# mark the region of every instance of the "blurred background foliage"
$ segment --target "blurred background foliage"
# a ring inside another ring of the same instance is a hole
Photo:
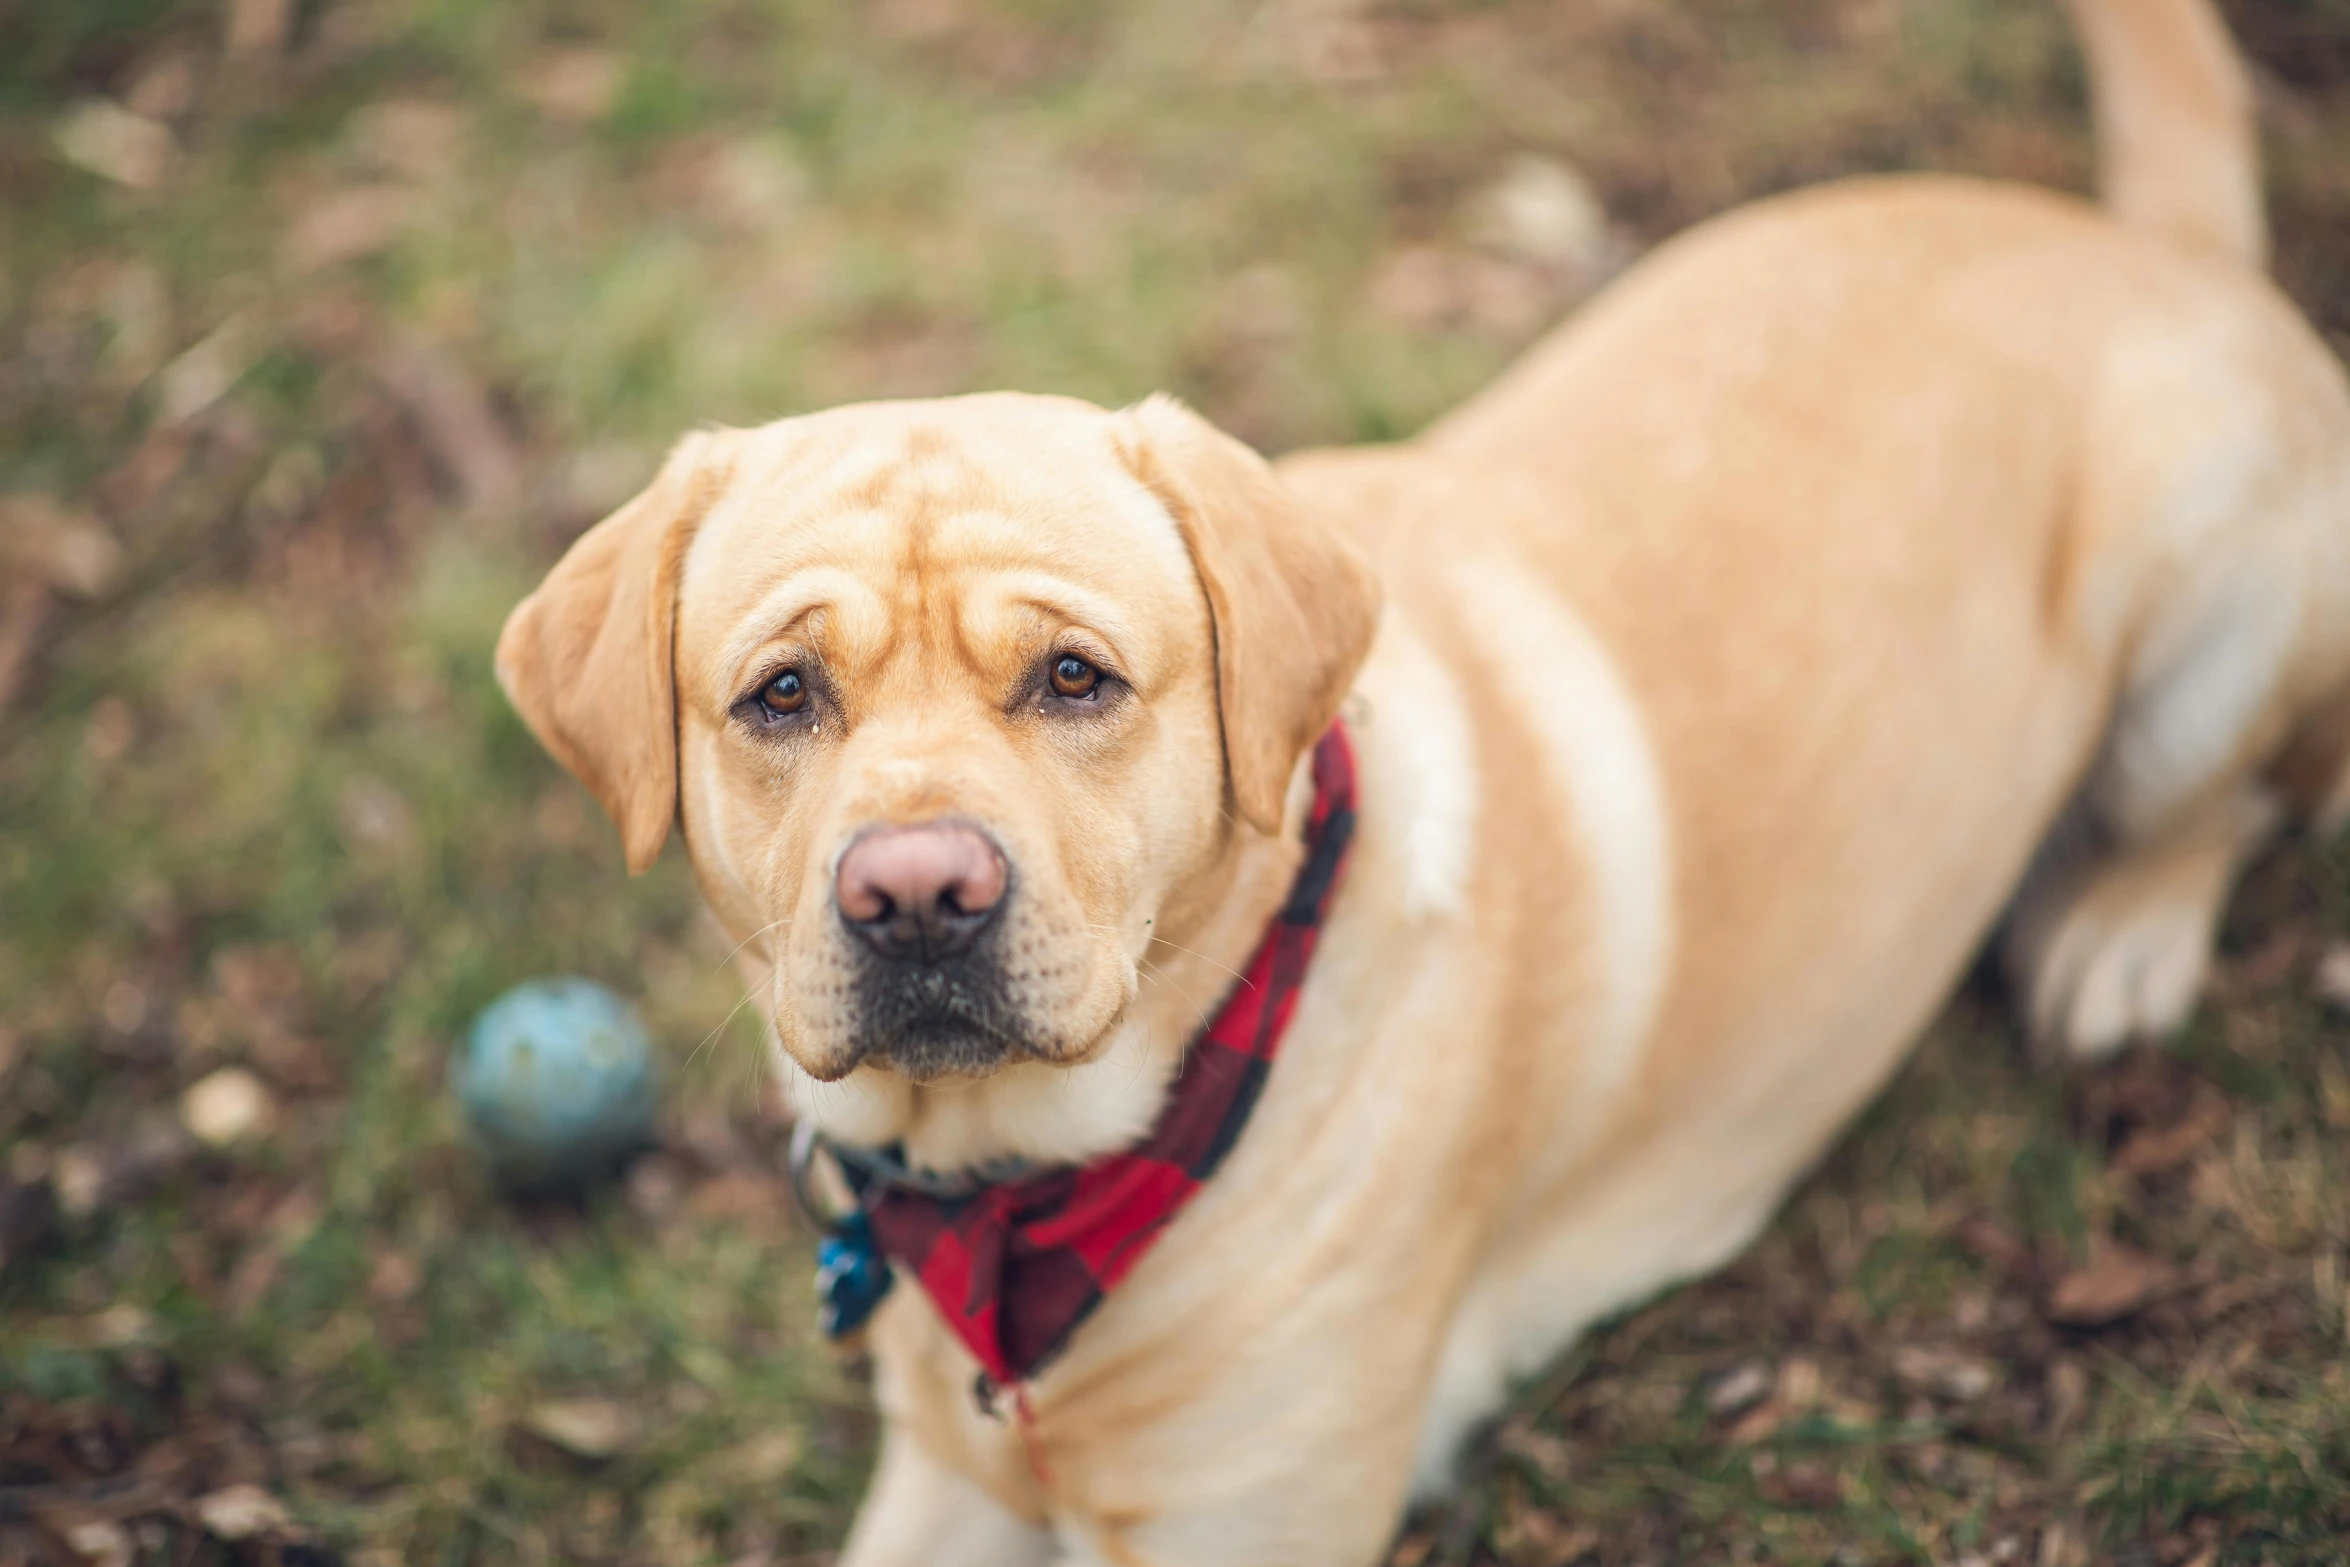
[[[573,535],[640,484],[679,432],[863,398],[1013,386],[1117,402],[1172,388],[1264,448],[1408,435],[1658,239],[1745,198],[1842,173],[1937,168],[2086,186],[2081,71],[2050,0],[151,0],[0,0],[0,1562],[820,1562],[853,1505],[872,1435],[857,1377],[814,1341],[807,1243],[775,1182],[779,1120],[727,955],[675,854],[632,883],[594,806],[540,754],[496,693],[488,657],[502,614]],[[1407,1526],[1396,1561],[2332,1562],[2349,1528],[2349,881],[2342,860],[2301,843],[2262,867],[2231,932],[2218,995],[2181,1051],[2054,1082],[2024,1072],[1990,989],[1962,997],[1913,1068],[1747,1261],[1602,1333],[1520,1401],[1457,1504]],[[580,1202],[514,1205],[494,1195],[462,1145],[441,1086],[447,1049],[475,1008],[525,975],[570,972],[635,996],[671,1053],[662,1147]],[[2284,283],[2339,344],[2350,342],[2350,0],[2239,0],[2229,11],[2260,63]]]

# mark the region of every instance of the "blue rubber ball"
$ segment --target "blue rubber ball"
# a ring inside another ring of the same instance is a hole
[[[656,1096],[649,1039],[635,1009],[610,990],[582,978],[555,978],[529,981],[503,994],[477,1017],[452,1065],[451,1080],[470,1135],[503,1179],[522,1185],[572,1181],[607,1170],[626,1152],[649,1141]]]

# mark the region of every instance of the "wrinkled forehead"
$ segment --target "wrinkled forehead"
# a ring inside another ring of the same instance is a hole
[[[1114,416],[1080,402],[986,397],[844,408],[735,436],[732,471],[689,547],[680,575],[680,667],[724,682],[777,638],[814,618],[828,636],[877,652],[928,637],[953,639],[967,657],[1015,644],[1045,622],[1074,623],[1104,638],[1139,685],[1179,656],[1179,644],[1205,632],[1206,604],[1175,521],[1123,460]]]

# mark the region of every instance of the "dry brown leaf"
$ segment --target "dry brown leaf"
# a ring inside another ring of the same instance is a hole
[[[1825,1378],[1820,1364],[1808,1356],[1795,1356],[1788,1359],[1780,1366],[1776,1387],[1776,1401],[1794,1411],[1808,1410],[1818,1404],[1825,1388]]]
[[[122,98],[127,109],[155,121],[178,120],[196,107],[199,85],[197,56],[187,51],[173,51],[150,61],[138,71]]]
[[[2319,957],[2312,979],[2312,988],[2318,997],[2336,1009],[2350,1013],[2350,942],[2335,941],[2328,944]]]
[[[0,497],[0,580],[32,583],[86,599],[101,597],[118,582],[123,564],[122,549],[102,523],[88,511],[69,506],[46,494],[27,492]]]
[[[103,1347],[119,1349],[138,1343],[151,1337],[156,1326],[154,1314],[131,1301],[117,1301],[88,1317],[84,1326],[90,1342]]]
[[[36,582],[0,583],[0,712],[6,709],[21,686],[52,609],[51,596],[44,585]]]
[[[1466,228],[1472,242],[1519,261],[1529,263],[1567,278],[1584,279],[1597,276],[1608,244],[1607,212],[1585,176],[1556,159],[1525,155],[1515,158],[1492,183],[1470,200]]]
[[[242,1014],[263,1016],[290,1026],[302,1019],[307,1005],[307,984],[299,958],[291,947],[282,943],[240,943],[222,947],[213,956],[210,967],[210,980],[222,1003]]]
[[[2290,977],[2307,955],[2313,933],[2303,928],[2291,927],[2275,933],[2242,959],[2230,965],[2224,973],[2224,999],[2256,994],[2272,989]]]
[[[1601,1540],[1596,1530],[1588,1526],[1568,1524],[1554,1513],[1519,1497],[1506,1508],[1494,1540],[1502,1559],[1513,1567],[1568,1567],[1597,1548]]]
[[[1785,1423],[1792,1411],[1774,1399],[1758,1405],[1734,1423],[1726,1433],[1726,1440],[1738,1445],[1751,1445],[1768,1439]]]
[[[352,147],[362,161],[414,180],[427,181],[451,176],[464,140],[466,115],[457,106],[426,99],[388,99],[362,108],[352,115],[347,132]]]
[[[280,257],[288,269],[299,272],[320,270],[377,253],[388,247],[408,223],[417,205],[415,191],[393,185],[363,185],[328,193],[304,208],[287,226],[280,244]]]
[[[79,1559],[99,1567],[130,1567],[135,1558],[135,1550],[131,1537],[121,1524],[111,1520],[93,1519],[68,1525],[63,1532],[67,1545]]]
[[[86,1219],[96,1212],[104,1199],[106,1180],[105,1162],[98,1149],[84,1144],[74,1144],[58,1150],[53,1159],[51,1177],[59,1206],[67,1217],[76,1220]]]
[[[2098,1244],[2089,1262],[2063,1275],[2050,1290],[2045,1311],[2051,1320],[2073,1326],[2099,1326],[2115,1322],[2146,1307],[2173,1283],[2174,1270],[2159,1260],[2126,1245],[2108,1240]]]
[[[1566,1439],[1527,1424],[1521,1420],[1512,1420],[1502,1427],[1497,1438],[1497,1446],[1501,1452],[1524,1463],[1537,1473],[1554,1482],[1563,1482],[1573,1470],[1573,1447]]]
[[[247,60],[271,57],[281,53],[289,35],[294,15],[293,0],[229,0],[223,12],[223,51],[231,60]]]
[[[1386,1567],[1422,1567],[1433,1555],[1437,1541],[1432,1534],[1414,1532],[1405,1534],[1397,1543]]]
[[[2182,1120],[2166,1127],[2142,1127],[2131,1133],[2111,1160],[2109,1168],[2117,1173],[2138,1176],[2160,1173],[2190,1162],[2229,1124],[2230,1111],[2226,1101],[2215,1094],[2200,1099]]]
[[[717,1467],[730,1477],[749,1484],[762,1486],[771,1485],[785,1478],[800,1461],[804,1450],[803,1440],[796,1431],[786,1428],[753,1437],[730,1448],[717,1462]]]
[[[250,311],[234,314],[156,373],[158,423],[177,425],[206,410],[233,389],[260,356],[263,344],[257,319]]]
[[[533,1406],[522,1419],[522,1427],[532,1435],[573,1456],[591,1461],[609,1458],[629,1448],[637,1437],[637,1423],[631,1412],[615,1400],[597,1398],[550,1400]]]
[[[106,1142],[82,1142],[66,1146],[52,1156],[49,1173],[60,1206],[69,1218],[84,1219],[106,1206],[129,1200],[173,1178],[197,1152],[197,1144],[170,1112],[158,1108],[139,1114],[124,1133]]]
[[[1824,1464],[1806,1461],[1792,1464],[1776,1477],[1763,1479],[1761,1487],[1765,1494],[1782,1501],[1805,1507],[1820,1508],[1836,1506],[1844,1501],[1843,1485],[1839,1476]]]
[[[1278,0],[1259,9],[1251,30],[1251,50],[1268,68],[1292,72],[1318,84],[1333,87],[1359,86],[1380,80],[1390,70],[1381,34],[1362,0]]]
[[[2059,1522],[2049,1525],[2038,1542],[2035,1558],[2036,1567],[2084,1567],[2090,1557],[2084,1540],[2075,1536],[2065,1523]]]
[[[176,147],[170,130],[163,124],[106,99],[88,99],[68,110],[53,127],[52,141],[65,161],[120,185],[137,190],[152,190],[162,183],[174,159]]]
[[[1998,1383],[1998,1373],[1990,1362],[1947,1346],[1907,1345],[1895,1350],[1891,1361],[1897,1378],[1909,1388],[1964,1403],[1980,1399]]]
[[[366,1287],[369,1297],[381,1303],[398,1304],[413,1297],[423,1281],[423,1269],[411,1253],[385,1243],[374,1255]]]
[[[225,1541],[238,1541],[285,1530],[292,1521],[282,1502],[257,1485],[241,1482],[199,1497],[192,1503],[192,1510],[208,1532]]]
[[[1974,1214],[1957,1225],[1954,1235],[1959,1242],[1988,1265],[2012,1277],[2028,1275],[2032,1271],[2033,1261],[2031,1250],[2000,1221],[1988,1214]]]
[[[616,51],[586,46],[551,49],[519,78],[518,85],[522,97],[550,119],[583,124],[601,119],[611,108],[625,79],[625,60]]]
[[[2073,1359],[2059,1359],[2049,1366],[2045,1377],[2046,1390],[2047,1423],[2050,1436],[2061,1437],[2071,1432],[2078,1424],[2087,1407],[2089,1380],[2086,1371]]]
[[[1774,1384],[1772,1370],[1762,1361],[1748,1361],[1725,1373],[1710,1386],[1705,1395],[1708,1408],[1717,1417],[1728,1418],[1754,1406],[1769,1394]]]

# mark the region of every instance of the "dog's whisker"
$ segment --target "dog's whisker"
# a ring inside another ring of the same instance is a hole
[[[740,942],[727,954],[713,965],[711,972],[716,972],[734,959],[747,946],[769,932],[781,927],[786,927],[793,923],[793,917],[788,916],[771,922],[754,931]]]
[[[683,1067],[689,1070],[704,1049],[709,1046],[756,996],[756,987],[747,987],[742,996],[729,1011],[701,1040],[688,1055]]]
[[[1195,1014],[1195,1021],[1205,1017],[1207,1009],[1203,1008],[1195,996],[1160,965],[1138,958],[1137,966],[1143,969],[1161,982],[1177,990]]]
[[[1208,955],[1183,945],[1154,936],[1153,944],[1165,946],[1174,951],[1188,954],[1221,970],[1244,984],[1252,984],[1243,972],[1233,968]]]
[[[1154,934],[1150,939],[1150,945],[1163,946],[1173,951],[1189,955],[1220,969],[1245,984],[1250,983],[1242,971],[1234,969],[1209,955],[1184,945]],[[1103,922],[1087,922],[1091,929],[1118,935],[1124,935],[1123,927]]]

